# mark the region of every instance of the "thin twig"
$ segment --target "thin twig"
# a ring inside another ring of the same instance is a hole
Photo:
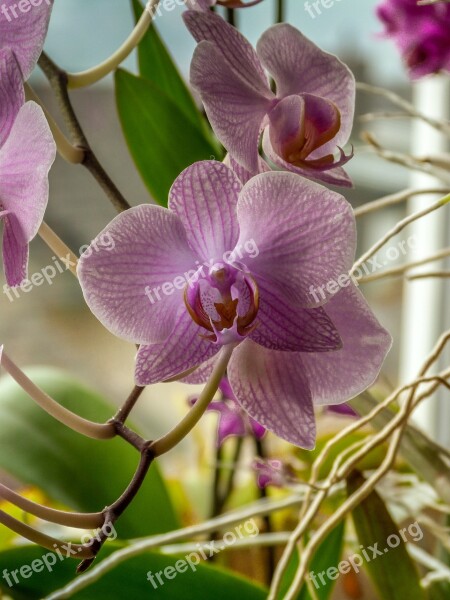
[[[408,189],[392,194],[383,197],[379,199],[365,204],[354,209],[354,214],[356,218],[363,216],[372,212],[378,210],[406,201],[413,197],[420,195],[436,194],[441,196],[450,193],[450,189],[442,187],[438,188],[434,187],[435,188],[421,189]]]

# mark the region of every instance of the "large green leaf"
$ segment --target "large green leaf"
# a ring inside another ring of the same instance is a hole
[[[139,72],[141,76],[154,84],[162,91],[181,109],[194,125],[203,130],[205,123],[203,117],[197,107],[192,96],[159,34],[153,23],[139,44],[138,49]],[[137,22],[143,12],[143,7],[140,0],[132,0],[134,14]]]
[[[399,532],[399,528],[390,515],[383,501],[378,493],[374,491],[353,510],[352,515],[359,542],[368,556],[360,559],[369,573],[383,600],[403,600],[408,599],[425,600],[426,596],[420,585],[419,575],[412,560],[409,555]],[[366,481],[360,472],[354,471],[349,478],[347,484],[349,495],[358,490]],[[395,538],[389,543],[390,536],[395,536],[401,541],[397,547],[393,547],[396,542]]]
[[[325,584],[318,578],[318,574],[325,572],[331,567],[336,567],[339,562],[343,547],[345,524],[345,520],[338,524],[320,545],[315,553],[311,562],[308,576],[311,581],[319,600],[328,600],[335,584],[335,580],[324,577]],[[280,590],[279,599],[283,598],[294,578],[299,564],[299,557],[297,551],[289,564]],[[306,585],[304,584],[296,600],[312,600],[311,596]]]
[[[0,467],[24,483],[39,487],[51,498],[78,511],[93,512],[101,510],[119,497],[128,484],[138,464],[139,454],[121,439],[99,441],[86,438],[57,422],[36,405],[22,389],[8,376],[2,376],[0,383]],[[120,537],[136,537],[167,531],[179,526],[168,494],[156,465],[153,465],[147,478],[138,495],[116,525]],[[28,373],[32,380],[62,405],[90,420],[103,422],[112,416],[114,409],[95,393],[69,378],[62,372],[52,369],[30,369]]]
[[[167,206],[169,188],[180,172],[193,163],[200,160],[207,160],[216,155],[215,149],[199,129],[171,99],[152,82],[119,69],[115,74],[116,98],[119,116],[126,140],[136,165],[153,198],[161,205]]]
[[[77,600],[122,600],[148,598],[156,598],[160,600],[197,600],[201,599],[228,600],[232,598],[246,600],[265,600],[266,591],[243,578],[235,576],[230,572],[203,564],[194,565],[195,571],[188,565],[184,573],[184,566],[179,565],[179,570],[168,570],[169,576],[175,575],[173,579],[166,578],[162,572],[169,567],[174,567],[182,557],[161,555],[149,552],[122,563],[96,583],[71,597]],[[74,578],[74,563],[68,560],[56,564],[51,574],[46,569],[38,574],[33,572],[28,579],[19,578],[19,583],[10,588],[5,579],[0,579],[0,587],[15,599],[39,600],[52,591],[59,589]],[[0,553],[0,563],[2,568],[10,572],[24,565],[31,565],[32,561],[42,557],[42,551],[34,547],[26,547],[10,551]],[[156,588],[147,577],[148,572],[153,574]],[[158,581],[156,573],[161,573],[162,586]],[[111,549],[104,549],[103,556],[110,553]],[[198,562],[192,556],[192,563]]]

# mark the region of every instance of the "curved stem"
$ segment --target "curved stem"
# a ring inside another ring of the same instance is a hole
[[[22,372],[8,356],[4,351],[1,356],[1,364],[10,375],[37,404],[50,415],[63,424],[69,427],[73,430],[88,437],[95,439],[110,439],[116,436],[116,431],[113,423],[100,424],[94,423],[83,418],[63,407],[37,386]]]
[[[43,104],[41,100],[27,82],[25,84],[25,89],[26,99],[29,101],[33,101],[41,107],[44,113],[55,141],[58,152],[65,161],[71,164],[80,164],[84,161],[85,155],[84,149],[72,145],[66,137],[56,122]]]
[[[78,257],[74,254],[48,225],[43,221],[38,232],[39,235],[56,256],[65,264],[73,275],[77,278],[77,272],[76,270],[78,261]]]
[[[81,545],[61,542],[54,538],[36,530],[1,510],[0,511],[0,523],[1,523],[11,530],[25,538],[39,545],[52,551],[59,550],[67,553],[69,547],[75,554],[78,557],[87,559],[92,557],[92,551],[89,547]]]
[[[198,400],[188,414],[172,430],[162,437],[151,444],[149,448],[153,453],[155,457],[159,456],[168,452],[187,436],[190,432],[200,420],[217,391],[221,380],[224,375],[232,353],[236,344],[228,344],[221,349],[219,358],[209,379]]]
[[[67,73],[67,80],[68,88],[72,89],[84,87],[91,85],[102,79],[117,68],[129,55],[136,47],[142,39],[147,31],[153,19],[160,0],[150,0],[147,4],[143,13],[132,33],[122,46],[106,60],[100,64],[90,69],[77,73]]]
[[[78,513],[61,511],[43,506],[28,499],[15,492],[6,486],[0,483],[0,497],[28,513],[46,521],[69,527],[91,529],[101,527],[103,523],[103,518],[102,513]]]

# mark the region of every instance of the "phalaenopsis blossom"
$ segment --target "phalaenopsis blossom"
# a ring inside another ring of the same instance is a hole
[[[56,146],[42,109],[34,102],[25,102],[21,70],[13,53],[8,48],[0,50],[0,217],[4,224],[3,239],[3,260],[7,283],[11,286],[19,285],[26,278],[28,261],[29,243],[36,235],[42,222],[48,199],[49,184],[48,173],[56,155]]]
[[[231,437],[237,437],[242,438],[252,434],[257,439],[262,439],[265,433],[265,429],[253,419],[246,414],[237,401],[232,390],[228,380],[225,376],[221,382],[219,388],[223,398],[219,400],[212,401],[209,405],[207,410],[219,413],[217,429],[217,446],[221,447],[226,440]],[[197,397],[190,399],[191,406],[196,403]]]
[[[376,8],[378,16],[384,24],[386,37],[392,38],[399,49],[413,79],[419,78],[442,70],[450,71],[450,5],[444,1],[428,5],[418,5],[417,0],[386,0]]]
[[[317,180],[343,186],[351,186],[351,180],[342,167],[352,156],[346,156],[342,148],[349,140],[353,122],[355,99],[355,83],[353,74],[338,58],[323,51],[289,24],[278,24],[268,29],[259,40],[256,52],[247,40],[233,27],[211,12],[186,11],[184,15],[185,23],[198,43],[191,65],[191,83],[199,93],[215,133],[232,157],[252,174],[259,172],[258,145],[263,130],[263,150],[270,160],[280,167]],[[264,69],[273,77],[277,89],[273,92]]]
[[[178,177],[170,190],[169,209],[145,204],[121,213],[105,229],[115,241],[114,250],[83,253],[77,270],[87,304],[104,325],[117,336],[141,345],[138,351],[135,380],[140,386],[187,375],[190,382],[204,382],[210,373],[221,346],[235,344],[227,373],[234,396],[243,409],[261,425],[297,445],[312,448],[315,441],[314,404],[337,404],[355,396],[375,380],[391,342],[389,334],[379,324],[358,289],[347,279],[346,286],[333,296],[327,295],[318,303],[311,291],[349,272],[354,259],[356,237],[353,210],[342,196],[288,172],[268,172],[254,177],[243,187],[231,169],[222,163],[207,161],[193,164]]]
[[[2,0],[0,8],[0,49],[9,48],[15,55],[20,67],[24,82],[28,79],[36,64],[41,53],[47,32],[54,0],[42,0],[39,5],[25,3],[28,6],[20,6],[24,4],[15,0]]]

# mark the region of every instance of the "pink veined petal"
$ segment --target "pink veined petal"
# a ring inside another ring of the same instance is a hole
[[[326,171],[309,168],[303,168],[290,164],[280,157],[274,149],[270,140],[268,127],[264,132],[263,137],[263,151],[267,158],[276,165],[281,168],[306,178],[315,180],[321,183],[325,183],[337,186],[351,188],[353,187],[353,183],[350,177],[344,169],[340,166],[335,167]]]
[[[179,312],[184,309],[183,292],[188,277],[194,273],[195,257],[189,247],[184,229],[179,217],[167,209],[152,205],[140,205],[119,215],[96,237],[108,236],[114,241],[114,248],[97,244],[97,249],[93,245],[81,256],[78,267],[78,274],[86,301],[94,315],[115,335],[135,343],[150,344],[164,341],[174,328]]]
[[[206,383],[211,375],[217,360],[217,356],[215,355],[200,366],[190,374],[186,376],[180,380],[184,383],[196,385]]]
[[[41,53],[45,39],[53,5],[53,0],[43,0],[39,6],[28,5],[28,11],[24,12],[19,9],[21,3],[16,0],[2,0],[2,12],[0,16],[0,48],[10,47],[16,56],[23,75],[23,80],[27,80],[34,68]]]
[[[280,172],[259,174],[245,185],[238,201],[238,219],[241,229],[239,243],[243,244],[246,240],[253,239],[260,253],[253,258],[244,256],[243,261],[258,282],[260,277],[271,286],[275,295],[278,290],[292,304],[304,307],[312,307],[324,304],[331,294],[327,289],[327,284],[348,273],[353,263],[356,244],[356,228],[352,207],[342,196],[292,173]],[[324,297],[317,296],[319,287],[324,290]]]
[[[324,352],[335,351],[343,345],[338,331],[330,318],[322,307],[308,309],[289,304],[280,292],[264,281],[258,279],[258,284],[260,296],[259,309],[256,321],[257,325],[249,337],[254,341],[268,349],[296,352]]]
[[[312,449],[315,444],[315,420],[311,394],[300,355],[295,353],[290,354],[266,349],[249,340],[245,340],[234,351],[229,364],[228,374],[233,391],[240,405],[261,425],[287,441],[304,448]]]
[[[237,221],[236,210],[239,193],[242,189],[242,185],[232,170],[222,163],[215,161],[202,161],[194,164],[181,173],[172,186],[169,195],[169,208],[177,214],[182,222],[187,234],[188,241],[194,253],[206,261],[222,259],[224,253],[234,248],[239,236],[239,226]]]
[[[223,162],[225,164],[231,168],[242,183],[243,184],[247,183],[252,177],[253,175],[241,165],[237,162],[228,154],[227,154]],[[268,172],[272,170],[270,167],[262,157],[259,157],[259,164],[258,173]]]
[[[23,232],[17,219],[13,213],[9,213],[5,211],[0,215],[3,219],[4,228],[3,231],[3,259],[6,282],[11,288],[19,285],[27,278],[27,273],[29,250],[28,244],[24,238]]]
[[[325,155],[331,152],[333,147],[345,145],[349,138],[353,124],[355,101],[355,80],[351,70],[335,56],[323,51],[295,28],[288,24],[283,23],[272,26],[261,37],[257,45],[257,52],[262,63],[268,70],[274,78],[277,85],[277,95],[280,99],[293,94],[308,93],[333,101],[341,113],[341,127],[334,141],[327,144],[323,147]]]
[[[56,155],[56,146],[45,116],[41,108],[35,102],[28,102],[22,106],[19,112],[6,142],[0,150],[0,204],[15,215],[23,232],[25,242],[31,241],[37,233],[42,222],[47,205],[49,190],[48,174]]]
[[[315,404],[337,404],[348,401],[369,387],[376,379],[392,343],[391,336],[379,323],[360,291],[352,284],[337,293],[325,306],[325,310],[335,324],[342,338],[343,346],[339,351],[322,354],[302,354],[302,360],[307,374]]]
[[[212,12],[186,11],[183,15],[184,22],[192,35],[198,43],[205,41],[212,42],[228,64],[240,77],[244,81],[262,95],[266,95],[270,90],[268,80],[255,50],[246,38],[234,27],[229,24],[220,16]]]
[[[252,173],[257,173],[259,164],[258,147],[263,122],[272,102],[270,89],[266,94],[261,93],[241,77],[230,65],[216,46],[210,42],[205,41],[200,43],[195,50],[191,65],[190,79],[193,86],[199,93],[212,126],[216,135],[235,160]]]
[[[0,51],[0,148],[2,147],[9,135],[18,113],[25,100],[21,71],[15,57],[9,48],[2,49]]]
[[[187,311],[181,311],[171,335],[164,342],[150,345],[144,345],[139,348],[136,361],[135,380],[137,385],[147,385],[168,380],[202,364],[213,356],[219,351],[220,347],[199,336],[204,332],[191,318]]]

